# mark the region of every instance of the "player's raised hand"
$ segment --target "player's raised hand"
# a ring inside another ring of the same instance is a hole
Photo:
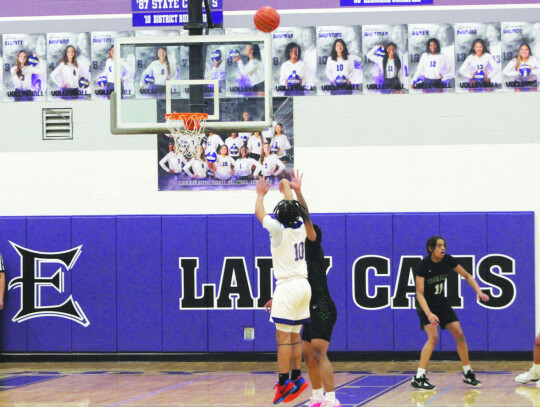
[[[486,302],[490,300],[488,299],[490,299],[488,295],[483,293],[480,293],[479,295],[478,293],[478,297],[481,301]]]
[[[302,182],[303,174],[298,170],[296,171],[296,175],[294,169],[291,169],[290,174],[291,179],[290,184],[291,188],[296,191],[300,191]]]
[[[266,195],[266,194],[270,188],[270,185],[269,180],[264,178],[265,177],[260,176],[258,181],[257,182],[256,187],[257,195]]]

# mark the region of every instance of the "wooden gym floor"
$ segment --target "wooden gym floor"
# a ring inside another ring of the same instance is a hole
[[[149,407],[198,406],[272,406],[274,392],[273,387],[277,379],[276,364],[267,362],[126,362],[63,363],[0,363],[0,407],[75,407],[98,406],[103,407],[126,406]],[[334,362],[336,387],[336,396],[344,407],[375,406],[379,407],[402,406],[420,407],[425,406],[482,406],[540,406],[540,388],[534,384],[520,385],[514,382],[514,376],[529,369],[531,362],[473,362],[472,366],[483,383],[481,387],[473,388],[461,382],[459,362],[431,362],[428,377],[438,388],[434,391],[418,391],[411,388],[409,382],[417,366],[417,362]],[[293,407],[304,405],[311,394],[310,386],[296,401],[280,405]]]

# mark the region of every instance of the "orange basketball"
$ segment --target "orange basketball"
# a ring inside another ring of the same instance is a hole
[[[278,12],[273,8],[269,6],[265,6],[260,8],[259,8],[254,17],[254,21],[255,25],[260,31],[267,32],[271,32],[275,30],[279,25],[280,21],[280,17]]]

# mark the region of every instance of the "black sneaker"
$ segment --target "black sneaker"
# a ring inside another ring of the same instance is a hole
[[[411,383],[412,388],[427,390],[431,390],[435,389],[435,386],[431,384],[425,376],[426,375],[422,375],[422,377],[418,378],[415,376],[413,376]]]
[[[467,374],[463,374],[464,378],[463,377],[463,382],[472,386],[477,387],[481,385],[481,381],[477,379],[475,375],[472,371],[473,370],[469,370]]]

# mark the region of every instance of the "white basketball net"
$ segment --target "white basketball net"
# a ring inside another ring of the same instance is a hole
[[[171,113],[169,114],[165,114],[166,123],[169,130],[174,139],[177,153],[182,153],[185,157],[190,158],[194,157],[196,154],[197,147],[206,141],[206,134],[203,133],[208,115],[204,113]]]

